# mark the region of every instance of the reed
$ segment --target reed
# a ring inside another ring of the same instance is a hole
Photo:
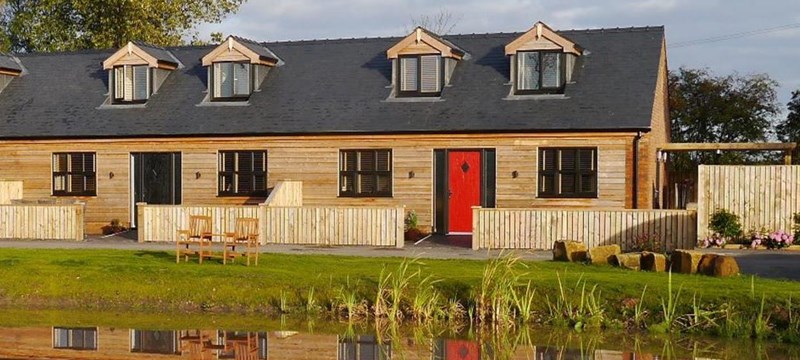
[[[516,291],[512,292],[514,305],[516,309],[516,313],[521,323],[529,323],[531,319],[535,297],[536,290],[532,286],[532,282],[528,281],[523,291]]]
[[[673,327],[678,316],[677,310],[678,308],[682,291],[682,286],[678,289],[677,293],[673,293],[672,271],[668,271],[668,278],[667,297],[665,300],[662,296],[661,305],[663,320],[662,325],[665,331],[670,331]]]
[[[762,296],[759,311],[755,317],[753,321],[753,327],[752,336],[757,339],[764,339],[768,336],[770,332],[769,315],[764,313],[765,303],[765,298],[763,294]]]

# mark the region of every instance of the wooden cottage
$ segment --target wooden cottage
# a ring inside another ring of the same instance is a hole
[[[26,199],[82,200],[86,203],[87,232],[96,233],[114,219],[135,225],[136,203],[167,204],[250,204],[262,202],[278,180],[302,180],[306,205],[404,205],[418,214],[420,226],[441,233],[470,233],[472,206],[530,208],[652,208],[656,191],[656,149],[669,140],[666,55],[663,27],[556,31],[539,22],[526,32],[439,36],[419,27],[403,38],[372,38],[261,43],[232,36],[217,46],[192,46],[161,48],[133,41],[120,49],[6,56],[0,59],[0,179],[23,180]]]

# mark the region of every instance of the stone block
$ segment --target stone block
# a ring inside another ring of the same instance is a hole
[[[643,252],[641,259],[641,270],[647,271],[662,272],[667,271],[667,259],[664,254],[648,252]]]
[[[737,262],[734,257],[725,255],[719,255],[715,260],[713,266],[713,275],[717,277],[724,277],[735,276],[739,274],[740,270]]]
[[[698,264],[697,268],[697,272],[704,275],[712,276],[714,273],[714,268],[715,260],[720,256],[716,254],[703,254]]]
[[[578,262],[586,260],[587,252],[587,246],[581,242],[569,240],[564,241],[556,241],[553,246],[553,260],[556,261]]]
[[[703,255],[701,252],[690,250],[676,250],[672,252],[671,261],[671,270],[672,272],[689,274],[696,273],[699,262]]]
[[[619,245],[613,244],[614,245],[599,246],[589,249],[589,257],[592,264],[608,264],[612,261],[614,256],[621,253],[621,249]]]
[[[614,265],[624,268],[638,271],[641,267],[641,253],[625,253],[621,254],[614,255],[615,260],[613,262]]]

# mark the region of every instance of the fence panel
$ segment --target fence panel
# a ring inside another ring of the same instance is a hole
[[[589,248],[602,245],[618,244],[624,249],[630,249],[636,236],[648,234],[656,234],[669,251],[678,248],[693,248],[697,242],[696,225],[696,212],[689,210],[551,210],[487,208],[474,207],[473,212],[473,249],[550,249],[555,240],[575,240],[584,242]]]
[[[0,239],[69,240],[84,241],[84,222],[85,210],[83,204],[49,204],[45,205],[33,204],[16,204],[12,205],[0,205]]]
[[[188,220],[190,215],[212,216],[212,233],[219,234],[234,230],[235,218],[242,217],[258,218],[259,214],[258,206],[195,206],[173,205],[148,205],[144,203],[138,203],[138,238],[139,242],[149,241],[160,242],[158,241],[175,242],[177,230],[188,229]]]
[[[792,230],[792,215],[800,212],[800,165],[736,166],[712,165],[700,165],[698,171],[698,234],[702,237],[710,236],[713,231],[709,230],[708,226],[711,215],[718,209],[725,209],[738,215],[744,231],[759,230],[763,227],[769,230]]]
[[[404,207],[303,207],[261,206],[261,227],[265,243],[286,244],[344,245],[385,246],[403,247]]]

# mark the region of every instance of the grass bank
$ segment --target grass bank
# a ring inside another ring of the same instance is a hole
[[[694,275],[666,274],[626,271],[614,268],[550,262],[521,262],[508,258],[492,262],[463,260],[409,260],[398,258],[370,258],[312,255],[267,254],[260,258],[260,266],[183,263],[174,264],[174,253],[161,251],[0,249],[0,305],[13,308],[45,308],[158,312],[208,312],[252,314],[317,314],[354,320],[376,317],[399,321],[433,321],[479,323],[510,327],[525,323],[539,323],[575,328],[621,328],[636,331],[700,333],[730,337],[764,337],[792,343],[800,343],[800,301],[800,283],[747,277],[720,279]]]

